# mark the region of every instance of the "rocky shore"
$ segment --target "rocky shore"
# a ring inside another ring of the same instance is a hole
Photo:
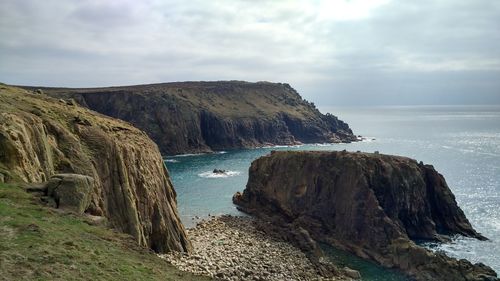
[[[345,268],[341,270],[334,269],[329,277],[321,276],[316,268],[301,250],[287,242],[276,237],[271,236],[260,229],[259,223],[256,219],[249,217],[227,216],[215,217],[201,222],[194,228],[186,230],[194,249],[191,255],[175,252],[169,253],[161,256],[181,270],[212,277],[222,280],[353,280],[349,275],[353,277],[357,276],[359,272]],[[322,263],[329,264],[324,259]],[[330,268],[336,268],[330,264]]]

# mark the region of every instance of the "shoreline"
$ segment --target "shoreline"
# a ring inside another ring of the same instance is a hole
[[[257,219],[250,217],[244,217],[224,215],[200,221],[195,227],[187,229],[187,234],[194,247],[193,253],[189,255],[177,252],[173,252],[159,256],[175,266],[180,270],[211,277],[221,280],[354,280],[345,274],[350,271],[354,274],[352,270],[346,268],[341,270],[336,269],[327,277],[321,275],[306,255],[300,249],[285,241],[259,230],[257,224]]]
[[[336,144],[347,144],[357,142],[371,142],[377,139],[371,137],[367,137],[359,135],[356,135],[356,140],[352,140],[348,142],[327,142],[319,143],[321,142],[309,143],[303,143],[299,142],[294,144],[265,144],[256,146],[233,148],[229,148],[222,150],[214,150],[195,152],[190,152],[178,154],[170,155],[162,155],[163,161],[179,158],[197,156],[219,154],[224,154],[231,151],[240,150],[264,149],[275,148],[295,148],[304,146],[308,145],[317,146],[328,146]]]

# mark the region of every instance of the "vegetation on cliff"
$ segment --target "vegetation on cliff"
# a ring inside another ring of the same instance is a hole
[[[331,114],[324,115],[311,103],[305,100],[288,84],[263,82],[253,83],[237,81],[219,81],[217,82],[184,82],[118,87],[77,89],[61,88],[42,88],[43,92],[54,97],[72,98],[82,105],[104,114],[127,121],[146,132],[159,146],[162,153],[167,155],[260,146],[273,144],[286,145],[299,143],[350,142],[356,139],[348,125]],[[25,87],[31,90],[38,88]]]
[[[249,173],[249,178],[244,194],[235,194],[234,201],[243,210],[280,226],[285,233],[303,232],[314,239],[347,251],[366,259],[372,260],[386,267],[399,269],[418,280],[496,280],[496,273],[490,268],[482,264],[472,264],[465,260],[457,260],[440,253],[433,253],[415,244],[414,240],[421,239],[443,241],[450,235],[458,234],[479,239],[486,239],[474,230],[455,200],[443,177],[430,166],[405,157],[363,153],[337,152],[295,152],[289,151],[272,153],[253,161]]]
[[[80,216],[62,212],[52,208],[41,206],[34,197],[15,185],[0,184],[0,280],[211,280],[208,278],[194,275],[180,271],[160,258],[155,254],[138,245],[131,236],[102,227],[91,225]]]
[[[54,193],[57,204],[66,202],[60,200],[57,189],[59,182],[64,179],[84,179],[88,187],[81,186],[83,203],[75,208],[90,215],[107,218],[110,226],[134,237],[139,244],[159,252],[176,251],[189,251],[191,247],[177,213],[176,195],[159,151],[155,143],[149,139],[145,133],[125,122],[107,117],[77,105],[71,101],[57,100],[43,95],[0,84],[0,177],[2,181],[32,183],[55,182],[54,188],[47,187],[45,193]],[[63,173],[69,176],[52,176]],[[64,189],[59,189],[59,193],[63,193]],[[92,178],[88,181],[85,176]]]

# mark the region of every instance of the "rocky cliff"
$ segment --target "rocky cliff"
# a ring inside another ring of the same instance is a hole
[[[19,181],[27,183],[47,182],[54,174],[64,174],[55,179],[60,181],[66,178],[74,179],[79,177],[71,174],[85,175],[92,178],[84,181],[92,190],[85,197],[85,204],[76,206],[88,214],[106,217],[112,227],[130,234],[141,244],[149,247],[158,252],[174,251],[189,251],[191,247],[177,213],[175,192],[157,146],[144,133],[125,122],[106,117],[76,105],[72,101],[68,102],[34,94],[18,88],[0,85],[0,173],[6,181]]]
[[[433,167],[408,158],[375,154],[340,152],[275,152],[256,160],[251,165],[248,183],[243,194],[235,194],[234,201],[243,210],[272,222],[286,229],[297,229],[306,230],[315,240],[327,243],[390,268],[398,268],[418,280],[495,280],[496,273],[487,266],[480,264],[472,264],[465,260],[456,260],[439,253],[433,253],[416,245],[413,241],[417,239],[434,240],[445,240],[449,235],[457,234],[480,239],[486,239],[473,229],[462,211],[458,206],[442,175],[435,171]]]
[[[162,153],[170,155],[175,154],[260,146],[272,144],[286,145],[299,143],[350,142],[356,139],[348,125],[332,115],[321,114],[312,103],[306,101],[288,84],[262,82],[254,83],[235,81],[222,81],[218,82],[183,82],[120,87],[78,89],[56,88],[42,88],[43,92],[56,97],[72,98],[82,105],[104,114],[127,121],[146,132],[158,145]]]

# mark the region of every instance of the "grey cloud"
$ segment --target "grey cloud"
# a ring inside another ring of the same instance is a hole
[[[84,24],[93,25],[98,28],[122,27],[140,21],[139,13],[135,11],[135,7],[126,4],[126,2],[100,1],[94,2],[84,2],[76,8],[67,16],[69,20],[75,20]]]
[[[0,4],[0,80],[5,83],[73,86],[120,85],[185,80],[210,80],[233,79],[237,80],[287,82],[296,87],[306,98],[325,105],[347,104],[470,103],[500,103],[500,46],[500,2],[493,0],[464,1],[456,0],[391,1],[370,11],[369,16],[356,19],[321,18],[320,2],[302,1],[293,2],[261,1],[120,1],[4,0]]]

